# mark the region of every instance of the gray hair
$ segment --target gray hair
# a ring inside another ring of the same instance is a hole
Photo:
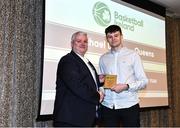
[[[83,35],[87,36],[87,33],[85,32],[80,31],[73,33],[73,34],[71,38],[71,42],[72,44],[75,40],[78,34],[79,35]]]

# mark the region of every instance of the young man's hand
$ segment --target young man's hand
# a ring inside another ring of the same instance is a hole
[[[125,90],[128,90],[129,87],[128,84],[118,84],[114,85],[112,88],[111,86],[111,90],[116,92],[119,93]]]

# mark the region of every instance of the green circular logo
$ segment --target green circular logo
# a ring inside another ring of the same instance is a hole
[[[108,26],[111,20],[111,14],[109,9],[107,5],[101,2],[97,2],[97,4],[96,2],[93,8],[93,15],[95,20],[98,25],[103,26]]]

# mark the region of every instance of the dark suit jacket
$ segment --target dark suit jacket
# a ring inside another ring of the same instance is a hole
[[[60,62],[59,62],[57,71],[56,90],[56,95],[54,107],[54,122],[60,122],[58,121],[64,122],[75,125],[76,126],[92,126],[93,123],[95,118],[96,110],[96,105],[98,105],[100,96],[99,95],[97,91],[96,85],[90,72],[88,68],[81,58],[76,54],[72,51],[70,53],[61,58]]]

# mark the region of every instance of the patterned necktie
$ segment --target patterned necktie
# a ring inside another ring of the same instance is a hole
[[[97,86],[97,90],[99,86],[99,78],[95,68],[91,62],[89,60],[88,63],[95,73],[96,80]]]
[[[99,77],[94,66],[93,65],[89,60],[88,63],[92,69],[93,69],[95,73],[96,81],[97,85],[96,86],[97,90],[99,90],[100,82],[99,81]],[[99,114],[98,113],[99,105],[96,105],[96,117],[97,119]]]

